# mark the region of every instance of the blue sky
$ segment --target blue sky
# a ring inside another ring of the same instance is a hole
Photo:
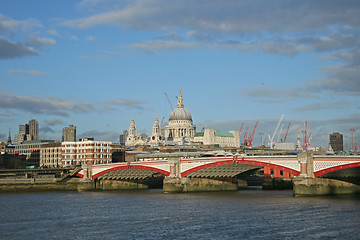
[[[313,146],[327,146],[329,134],[335,131],[344,133],[346,145],[351,143],[350,128],[354,128],[356,138],[360,132],[360,79],[360,36],[360,2],[347,0],[289,1],[270,0],[266,1],[247,0],[243,1],[233,0],[222,1],[202,0],[197,1],[123,0],[43,1],[12,0],[0,2],[0,140],[6,140],[11,127],[12,139],[18,132],[18,125],[35,118],[39,121],[41,138],[61,140],[61,129],[70,124],[76,125],[78,137],[87,136],[118,142],[119,133],[128,128],[133,115],[139,132],[150,133],[156,115],[168,119],[171,109],[165,94],[169,96],[171,105],[175,108],[179,89],[182,89],[185,107],[190,111],[198,131],[205,127],[221,131],[238,130],[242,123],[252,129],[256,121],[260,122],[254,139],[256,145],[260,143],[259,133],[272,134],[280,117],[284,113],[284,128],[291,122],[288,140],[295,142],[298,132],[302,130],[306,119],[311,133]]]

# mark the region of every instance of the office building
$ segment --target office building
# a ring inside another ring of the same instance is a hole
[[[329,135],[329,136],[331,148],[332,148],[334,152],[344,151],[343,150],[343,135],[338,132],[335,132]]]
[[[68,125],[70,126],[68,127],[63,128],[62,137],[62,142],[76,142],[76,126],[72,125]]]

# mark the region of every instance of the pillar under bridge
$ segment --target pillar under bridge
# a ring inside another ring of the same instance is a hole
[[[215,166],[203,169],[197,171],[184,176],[181,175],[180,159],[169,159],[170,169],[170,175],[164,178],[163,191],[167,193],[182,192],[203,192],[226,191],[237,191],[238,189],[247,188],[247,183],[244,177],[243,179],[236,177],[241,173],[251,171],[255,171],[259,169],[259,167],[250,165],[244,165],[240,164],[236,165],[225,165]]]

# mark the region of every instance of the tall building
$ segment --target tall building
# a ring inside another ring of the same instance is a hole
[[[334,152],[344,151],[343,150],[343,135],[338,132],[335,132],[329,135],[329,136],[331,148],[332,148]]]
[[[19,134],[23,134],[24,135],[29,134],[29,125],[27,124],[20,124],[19,127]]]
[[[189,111],[184,107],[181,90],[180,88],[177,106],[170,114],[168,124],[165,128],[165,137],[167,141],[183,142],[186,141],[190,142],[194,139],[196,127],[193,124],[192,117]]]
[[[27,140],[38,140],[39,130],[39,125],[37,120],[33,119],[29,121],[29,133],[31,137],[32,138]]]
[[[76,126],[72,125],[68,125],[70,126],[68,127],[63,128],[62,137],[62,141],[65,142],[76,142]]]
[[[128,135],[128,131],[126,129],[125,131],[124,129],[123,134],[121,134],[120,133],[119,142],[121,145],[125,145],[126,139]]]
[[[29,134],[29,125],[27,124],[20,124],[19,127],[19,135],[18,133],[15,137],[15,143],[19,144],[20,143],[21,143],[26,140],[27,140],[27,138],[26,136],[30,135]]]

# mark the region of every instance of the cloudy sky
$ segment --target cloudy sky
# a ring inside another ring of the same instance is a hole
[[[313,146],[327,146],[329,134],[336,131],[344,134],[346,144],[351,144],[350,128],[354,128],[356,138],[360,133],[360,1],[343,0],[291,1],[269,0],[264,1],[250,0],[165,0],[85,0],[81,1],[14,0],[0,2],[0,140],[6,140],[10,127],[13,139],[18,132],[18,125],[35,118],[39,121],[41,138],[61,140],[61,129],[70,124],[77,125],[78,137],[91,136],[97,139],[118,142],[119,133],[128,128],[133,115],[139,132],[150,133],[156,115],[167,120],[172,108],[176,106],[176,97],[181,87],[185,106],[190,111],[198,131],[205,127],[222,131],[239,130],[242,123],[251,130],[257,120],[259,124],[255,137],[255,145],[260,143],[260,131],[266,136],[273,133],[281,115],[285,113],[283,130],[291,123],[288,140],[295,142],[307,119]]]

